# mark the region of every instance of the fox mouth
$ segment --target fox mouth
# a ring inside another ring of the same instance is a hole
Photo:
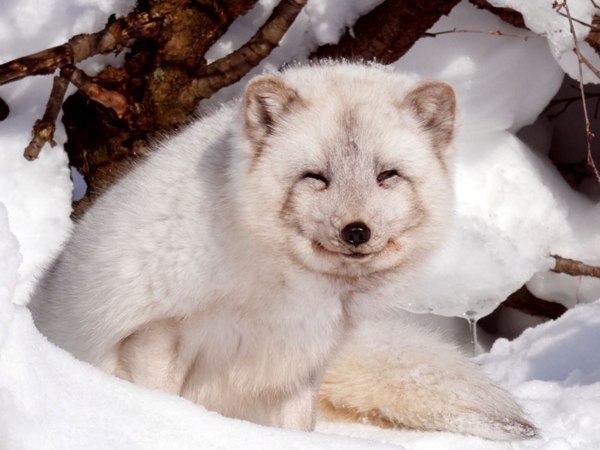
[[[391,240],[381,249],[368,252],[348,252],[331,250],[325,247],[324,245],[317,241],[313,241],[313,246],[317,251],[338,257],[342,257],[347,259],[358,260],[366,260],[371,258],[383,252],[389,247],[393,245]]]

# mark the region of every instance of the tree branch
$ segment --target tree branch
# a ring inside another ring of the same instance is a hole
[[[123,118],[130,107],[125,97],[119,93],[115,91],[108,90],[95,83],[81,70],[73,66],[66,66],[61,69],[61,76],[65,78],[75,85],[80,91],[94,101],[114,111],[119,118]]]
[[[591,129],[587,108],[584,86],[583,85],[583,60],[587,61],[588,68],[593,66],[585,59],[580,50],[578,38],[575,32],[574,26],[567,0],[562,0],[564,1],[556,6],[557,12],[562,12],[559,10],[564,9],[568,20],[571,35],[572,35],[574,43],[574,52],[576,53],[578,61],[579,83],[579,88],[582,101],[582,106],[584,115],[587,151],[587,163],[593,170],[597,181],[600,183],[600,175],[593,159],[591,144],[592,140],[595,136]],[[596,73],[595,68],[593,73]]]
[[[196,102],[209,97],[223,87],[233,84],[239,80],[262,61],[277,46],[308,0],[282,0],[274,9],[271,15],[265,23],[247,43],[239,49],[203,68],[197,79],[193,80],[189,86],[181,92],[180,98],[193,98]]]
[[[359,19],[351,30],[347,31],[337,44],[324,45],[311,55],[311,59],[330,58],[338,59],[343,58],[353,60],[375,60],[384,64],[389,64],[396,61],[409,50],[416,41],[443,15],[447,15],[459,0],[387,0]]]
[[[600,278],[600,267],[591,266],[579,261],[566,258],[556,255],[551,255],[555,260],[555,267],[551,270],[554,272],[567,274],[573,276],[586,276]]]
[[[93,55],[114,52],[118,53],[125,47],[131,44],[131,40],[142,37],[148,37],[158,33],[160,26],[158,22],[154,20],[146,13],[133,12],[125,17],[110,21],[103,30],[90,34],[82,34],[74,36],[65,44],[30,55],[16,59],[0,65],[0,85],[12,82],[28,76],[51,74],[58,68],[77,63]]]
[[[55,76],[53,82],[52,88],[43,117],[35,122],[32,132],[32,139],[28,146],[24,149],[24,157],[29,160],[35,160],[38,156],[44,144],[47,142],[52,146],[56,145],[53,139],[56,121],[61,108],[68,85],[68,80],[61,76]]]

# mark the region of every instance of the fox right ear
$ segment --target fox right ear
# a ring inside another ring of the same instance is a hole
[[[453,89],[449,84],[439,81],[423,81],[408,93],[404,101],[404,106],[410,109],[416,116],[423,128],[431,134],[433,143],[436,148],[440,150],[445,150],[452,140],[455,132],[456,112],[456,97]]]
[[[253,79],[248,85],[245,92],[244,102],[245,102],[244,108],[245,130],[247,137],[256,145],[260,147],[268,135],[272,133],[273,129],[279,118],[287,112],[292,104],[299,101],[299,96],[295,89],[287,85],[280,77],[269,75],[265,75]]]

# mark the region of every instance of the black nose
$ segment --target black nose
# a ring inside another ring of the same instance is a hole
[[[347,225],[342,229],[341,234],[342,239],[346,242],[354,246],[358,246],[369,241],[371,234],[369,227],[365,224],[361,222],[354,222]]]

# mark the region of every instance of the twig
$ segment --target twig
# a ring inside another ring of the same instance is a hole
[[[506,33],[500,30],[489,31],[485,30],[459,29],[453,28],[455,29],[441,31],[437,32],[427,32],[422,35],[425,37],[432,37],[434,38],[440,35],[455,33],[465,33],[484,34],[494,36],[500,36],[516,38],[522,39],[526,42],[530,36],[526,35],[521,35]],[[544,36],[541,33],[540,36]]]
[[[592,24],[587,23],[581,20],[571,17],[571,20],[581,25],[589,28],[593,31],[600,32],[600,28],[597,27]],[[568,18],[568,15],[559,11],[556,12],[563,17]]]
[[[63,102],[66,91],[68,87],[68,80],[59,76],[55,76],[53,82],[52,88],[43,117],[35,122],[32,132],[32,139],[24,151],[24,157],[30,161],[36,159],[45,143],[48,142],[52,147],[56,145],[53,139],[55,128],[55,124]]]
[[[551,255],[555,260],[555,267],[551,270],[554,272],[567,274],[573,276],[584,276],[600,278],[600,267],[595,266],[591,266],[579,261],[566,258],[556,255]]]
[[[38,75],[51,74],[58,68],[74,64],[94,55],[114,52],[118,53],[125,47],[130,46],[133,39],[152,36],[160,30],[160,24],[146,13],[133,12],[125,17],[109,22],[103,30],[90,34],[82,34],[74,36],[65,44],[30,55],[16,59],[0,65],[0,85],[15,81],[31,75]]]
[[[556,3],[556,8],[559,13],[562,8],[565,10],[569,24],[570,31],[572,35],[574,43],[574,50],[578,58],[579,88],[581,97],[585,123],[585,127],[587,148],[587,162],[593,169],[596,179],[600,184],[600,174],[594,162],[592,154],[591,141],[595,137],[591,129],[585,97],[585,92],[583,84],[583,62],[585,59],[580,50],[578,40],[575,31],[567,0],[564,0],[561,4]]]
[[[61,76],[64,77],[76,86],[80,91],[91,99],[114,111],[119,118],[123,118],[129,108],[126,98],[121,94],[115,91],[108,90],[95,83],[81,70],[73,66],[66,66],[61,69]]]
[[[582,54],[578,57],[580,57],[582,63],[583,62],[594,74],[595,75],[600,79],[600,70],[599,70],[593,66],[589,60],[583,55]]]
[[[276,47],[283,36],[292,24],[308,0],[282,0],[274,9],[271,15],[264,24],[248,42],[236,51],[222,58],[203,68],[196,79],[185,89],[180,93],[180,98],[193,98],[197,101],[209,97],[223,87],[230,85],[239,80],[258,64]]]

